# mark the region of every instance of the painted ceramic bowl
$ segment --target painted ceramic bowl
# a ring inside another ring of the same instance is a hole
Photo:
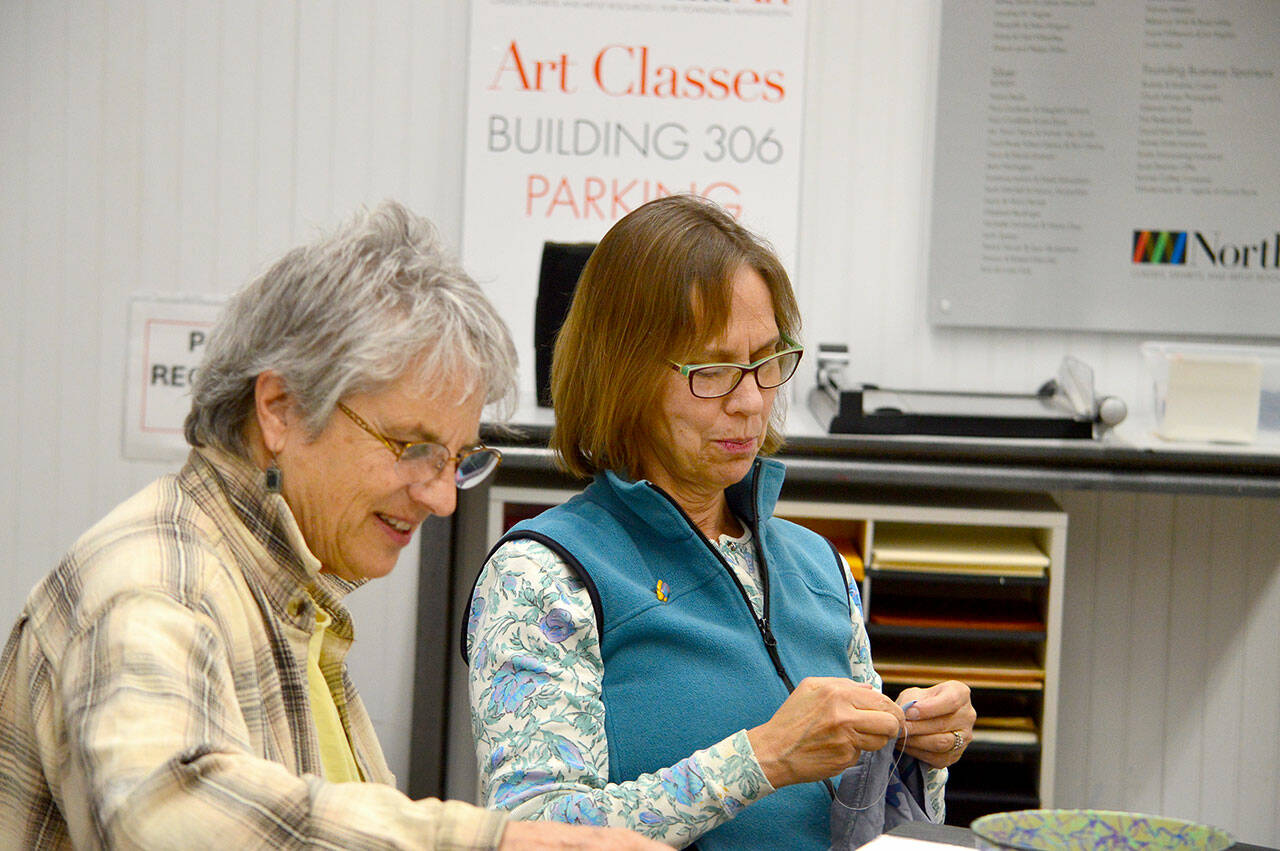
[[[1024,851],[1094,851],[1098,849],[1144,849],[1148,851],[1164,851],[1168,849],[1196,849],[1200,851],[1222,851],[1233,844],[1233,838],[1226,832],[1209,826],[1177,819],[1123,812],[1083,809],[1043,809],[998,813],[980,817],[970,824],[979,848],[994,851],[1017,849]]]

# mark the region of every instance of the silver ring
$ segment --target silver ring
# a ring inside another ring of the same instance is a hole
[[[957,752],[963,750],[965,744],[962,732],[958,730],[953,731],[954,743],[951,750]]]

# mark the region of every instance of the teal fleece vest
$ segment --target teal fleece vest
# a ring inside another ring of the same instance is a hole
[[[849,599],[840,558],[826,540],[803,527],[771,516],[786,470],[780,462],[764,460],[727,492],[733,513],[751,528],[762,575],[767,619],[757,620],[730,568],[669,496],[647,482],[628,482],[610,473],[601,475],[579,496],[513,528],[504,539],[533,538],[553,548],[581,574],[595,604],[604,664],[603,692],[611,783],[631,780],[643,773],[660,772],[667,791],[687,800],[702,786],[701,778],[661,771],[736,732],[767,722],[798,682],[809,675],[851,677],[846,651],[851,641]],[[830,842],[828,815],[832,797],[823,783],[789,785],[757,802],[697,841],[698,849],[828,849]],[[777,663],[769,652],[768,641],[776,641]]]

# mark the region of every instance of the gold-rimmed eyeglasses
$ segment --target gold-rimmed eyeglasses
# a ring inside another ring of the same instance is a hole
[[[479,443],[465,448],[455,455],[441,444],[429,441],[419,442],[399,441],[381,434],[347,406],[340,402],[336,406],[358,426],[386,446],[396,457],[396,470],[407,483],[427,483],[436,479],[450,462],[455,462],[454,480],[458,489],[466,489],[476,486],[499,466],[502,456],[498,450]]]

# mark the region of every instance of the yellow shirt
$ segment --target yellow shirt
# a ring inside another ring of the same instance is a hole
[[[340,714],[334,692],[326,680],[321,668],[321,662],[332,617],[318,605],[315,610],[315,627],[310,638],[307,665],[310,702],[318,740],[321,761],[326,779],[335,782],[359,782],[363,781],[353,754],[347,732]]]

